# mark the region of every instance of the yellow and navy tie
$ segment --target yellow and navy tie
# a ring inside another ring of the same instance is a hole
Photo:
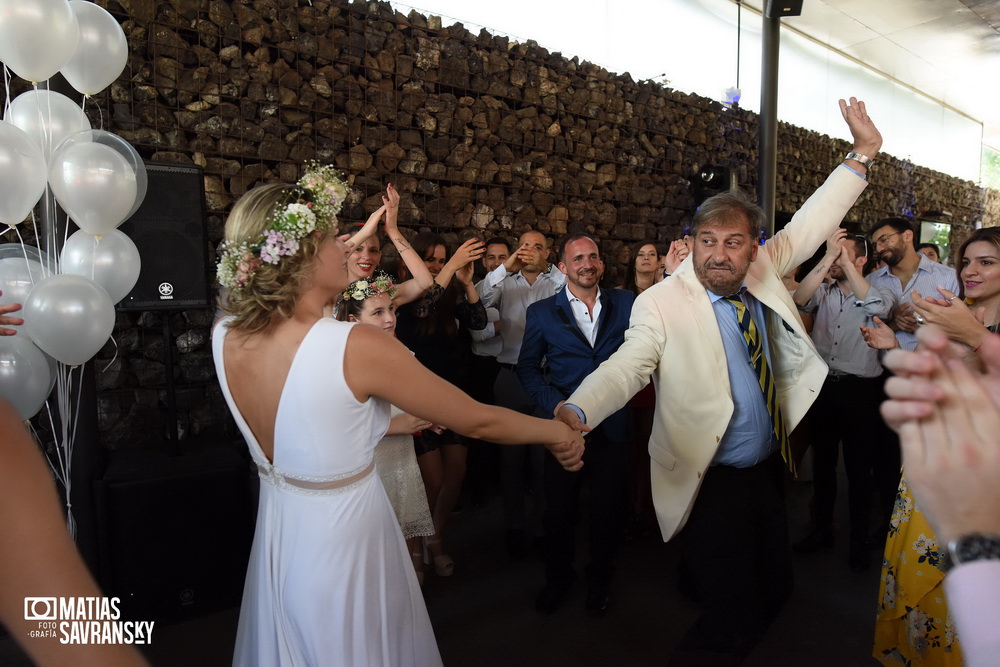
[[[735,306],[737,318],[748,350],[750,360],[758,376],[759,381],[772,422],[774,434],[780,446],[782,456],[792,472],[795,472],[794,462],[791,455],[788,437],[777,396],[777,390],[762,345],[761,337],[747,307],[738,293],[724,298]]]

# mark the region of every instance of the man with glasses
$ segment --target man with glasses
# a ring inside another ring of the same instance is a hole
[[[934,262],[916,251],[914,228],[908,220],[898,217],[889,217],[877,221],[869,233],[876,254],[887,265],[872,273],[867,280],[874,286],[889,290],[896,296],[896,303],[891,320],[887,322],[896,332],[901,348],[912,351],[916,346],[915,330],[920,324],[911,305],[913,292],[919,292],[921,296],[941,297],[937,288],[942,287],[957,294],[959,289],[955,271],[941,264]]]
[[[840,227],[827,241],[825,256],[800,283],[793,296],[799,309],[814,315],[814,325],[811,334],[817,350],[829,367],[823,388],[809,412],[811,423],[817,425],[810,434],[813,456],[814,501],[811,532],[792,546],[797,553],[811,553],[834,545],[833,517],[837,486],[837,464],[841,442],[849,487],[850,542],[848,564],[853,571],[862,572],[868,568],[868,533],[871,516],[873,453],[879,447],[882,429],[879,408],[881,402],[882,370],[877,351],[867,346],[860,332],[860,326],[872,326],[873,317],[885,318],[894,306],[894,297],[887,289],[870,286],[862,274],[867,258],[868,246],[864,236],[849,235]],[[832,281],[823,282],[828,275]]]
[[[868,282],[874,287],[890,291],[895,296],[895,304],[888,325],[894,329],[900,346],[906,350],[913,351],[917,344],[916,331],[920,324],[911,305],[914,295],[939,297],[938,287],[942,287],[957,294],[959,289],[957,277],[954,270],[930,260],[916,251],[916,236],[910,220],[898,217],[888,217],[877,221],[869,231],[873,251],[886,265],[868,275]],[[884,524],[891,515],[900,478],[900,454],[897,437],[889,428],[880,426],[873,462],[876,489],[881,505],[877,518]],[[884,542],[884,527],[879,534],[873,534],[872,543]],[[883,384],[888,375],[883,373]]]

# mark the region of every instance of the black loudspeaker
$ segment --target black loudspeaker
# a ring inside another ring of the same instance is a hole
[[[208,261],[205,222],[204,183],[201,168],[193,165],[152,162],[145,162],[148,179],[146,195],[139,209],[119,227],[136,243],[141,261],[140,273],[136,286],[119,304],[119,309],[132,311],[203,308],[209,306],[207,267]]]
[[[145,450],[116,452],[103,478],[97,482],[97,502],[100,551],[100,583],[106,595],[120,598],[124,620],[178,621],[236,606],[241,598],[255,520],[256,473],[235,446],[206,445],[177,456]]]
[[[803,0],[766,0],[765,7],[765,17],[768,18],[795,16],[800,16],[802,11]]]
[[[723,192],[733,191],[736,185],[734,174],[730,168],[718,165],[709,164],[703,166],[691,181],[692,191],[696,206],[700,206],[707,198]]]

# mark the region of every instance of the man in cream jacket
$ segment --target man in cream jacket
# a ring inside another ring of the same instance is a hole
[[[726,192],[704,202],[694,220],[693,251],[672,276],[637,297],[622,347],[581,383],[578,389],[556,411],[556,417],[586,431],[623,406],[652,376],[658,400],[649,444],[653,500],[664,541],[680,535],[683,571],[704,611],[673,654],[671,665],[739,664],[755,645],[791,592],[792,576],[782,484],[785,453],[774,433],[781,418],[788,433],[802,419],[823,385],[828,370],[805,331],[781,276],[810,257],[834,230],[866,187],[867,168],[881,146],[881,137],[862,103],[853,98],[839,103],[854,140],[854,148],[781,232],[760,246],[763,210],[738,195]],[[739,310],[732,300],[740,301],[756,326],[776,390],[781,416],[773,420],[741,326]]]

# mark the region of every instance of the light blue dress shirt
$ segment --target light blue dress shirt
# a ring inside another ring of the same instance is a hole
[[[757,373],[750,360],[746,343],[736,315],[736,307],[722,296],[706,290],[713,305],[726,354],[730,388],[734,406],[733,414],[711,465],[726,465],[741,468],[750,467],[763,461],[777,449],[771,419]],[[762,306],[743,286],[740,291],[741,297],[756,325],[768,363],[771,363]]]

